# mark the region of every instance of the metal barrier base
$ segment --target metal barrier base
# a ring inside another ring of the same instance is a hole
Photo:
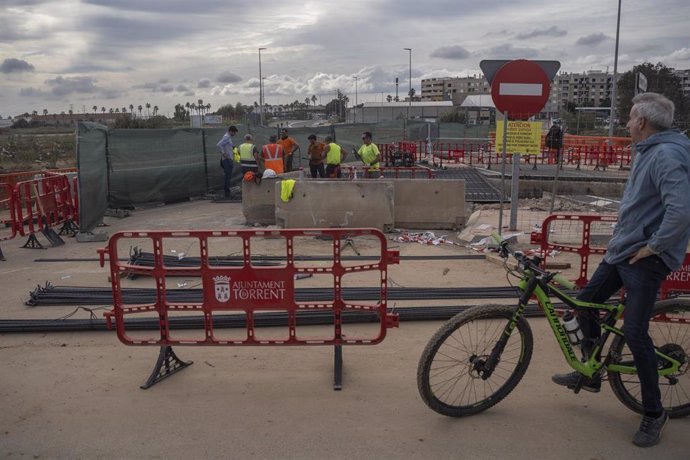
[[[23,248],[36,249],[47,249],[40,242],[35,235],[33,233],[29,235],[29,236],[26,243],[21,247]]]
[[[6,260],[2,252],[2,250],[0,247],[0,261],[6,261]]]
[[[185,368],[193,364],[192,360],[187,362],[180,360],[174,352],[171,346],[161,346],[158,359],[151,374],[145,384],[140,386],[141,389],[147,389],[164,379]]]
[[[79,231],[79,227],[74,221],[70,219],[65,222],[58,233],[61,235],[75,236]]]
[[[333,387],[334,391],[338,391],[342,390],[342,366],[343,362],[342,355],[342,345],[334,345],[334,382]]]

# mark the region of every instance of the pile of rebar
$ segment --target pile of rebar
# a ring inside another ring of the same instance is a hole
[[[412,300],[435,300],[448,299],[452,300],[510,298],[517,298],[518,292],[515,287],[507,286],[503,287],[455,288],[420,288],[388,287],[387,292],[387,301]],[[108,288],[63,286],[55,286],[48,283],[43,287],[39,286],[31,292],[26,304],[30,306],[69,305],[112,305],[113,301],[112,289]],[[327,302],[333,300],[334,288],[296,288],[295,293],[295,301],[299,303],[310,302]],[[379,301],[381,296],[380,287],[346,287],[341,289],[343,301]],[[122,288],[123,304],[150,304],[156,302],[156,290],[152,288]],[[166,300],[171,303],[201,303],[203,299],[203,289],[167,289]]]

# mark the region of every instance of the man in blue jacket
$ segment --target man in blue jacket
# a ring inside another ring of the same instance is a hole
[[[626,341],[634,357],[639,377],[644,414],[640,427],[632,440],[637,446],[646,447],[657,444],[668,417],[661,403],[656,355],[648,331],[649,322],[661,283],[671,271],[679,269],[686,254],[690,233],[690,139],[672,127],[674,104],[661,94],[645,93],[635,97],[627,126],[636,149],[636,155],[622,199],[617,224],[603,260],[584,289],[578,294],[578,299],[601,304],[622,287],[626,290],[626,305],[623,330]],[[588,355],[601,332],[594,309],[580,312],[578,319],[584,336],[583,353]],[[601,385],[601,376],[587,379],[576,372],[554,375],[552,379],[557,384],[574,388],[581,378],[585,379],[582,389],[597,393]]]

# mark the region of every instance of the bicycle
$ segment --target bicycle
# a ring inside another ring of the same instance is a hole
[[[578,393],[588,377],[608,375],[608,381],[616,397],[628,408],[638,413],[643,413],[639,384],[633,359],[622,332],[616,325],[623,315],[625,304],[598,304],[576,300],[564,291],[577,288],[574,284],[560,275],[540,268],[541,257],[529,257],[518,251],[513,251],[499,235],[493,234],[508,273],[518,277],[519,301],[517,306],[488,305],[472,307],[450,319],[431,337],[420,358],[417,375],[418,389],[423,400],[432,410],[447,416],[458,417],[476,414],[490,408],[508,396],[523,377],[529,365],[533,349],[533,333],[524,315],[528,302],[534,297],[543,311],[568,364],[583,376],[573,390]],[[655,303],[649,334],[654,341],[659,365],[659,382],[663,404],[670,418],[683,417],[690,414],[690,300],[676,298]],[[603,312],[599,321],[602,331],[587,361],[579,360],[550,298],[557,298],[572,310],[595,308]],[[508,267],[507,260],[510,255],[517,261],[517,268]],[[603,351],[610,336],[614,338],[604,356]]]

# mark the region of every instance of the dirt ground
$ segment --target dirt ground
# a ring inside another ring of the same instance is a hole
[[[544,319],[530,319],[536,343],[530,369],[513,393],[495,407],[477,416],[455,419],[440,416],[426,407],[417,393],[416,370],[421,351],[441,321],[401,322],[399,329],[389,329],[385,340],[379,345],[344,347],[344,390],[333,391],[333,350],[329,347],[175,347],[178,356],[195,364],[148,390],[138,389],[150,373],[159,351],[154,347],[128,347],[119,342],[114,332],[0,334],[0,402],[0,457],[9,459],[40,458],[79,459],[195,458],[280,459],[364,458],[563,459],[686,459],[690,457],[690,418],[670,420],[661,444],[648,450],[636,448],[630,441],[639,423],[639,416],[624,407],[605,384],[600,394],[574,393],[550,383],[550,376],[567,368]],[[68,238],[64,246],[40,250],[20,249],[21,239],[1,243],[6,260],[0,263],[1,319],[54,319],[74,312],[75,306],[25,306],[30,289],[49,280],[53,285],[109,287],[109,269],[98,266],[96,250],[105,243],[80,243]],[[108,218],[102,231],[172,229],[220,229],[245,228],[240,204],[199,201],[135,211],[124,219]],[[502,267],[488,260],[438,260],[434,261],[404,261],[389,268],[389,286],[418,287],[483,287],[508,285]],[[478,254],[461,245],[424,245],[390,242],[390,249],[398,249],[402,255],[437,255]],[[471,226],[495,224],[495,213],[478,214]],[[123,280],[123,287],[145,287],[147,280]],[[65,259],[94,258],[87,261],[35,262],[39,258]],[[297,287],[311,287],[316,280],[296,280]],[[72,318],[88,318],[88,311],[78,310]],[[435,231],[457,241],[457,233]],[[398,302],[399,307],[421,303]],[[447,300],[427,304],[449,304]]]

